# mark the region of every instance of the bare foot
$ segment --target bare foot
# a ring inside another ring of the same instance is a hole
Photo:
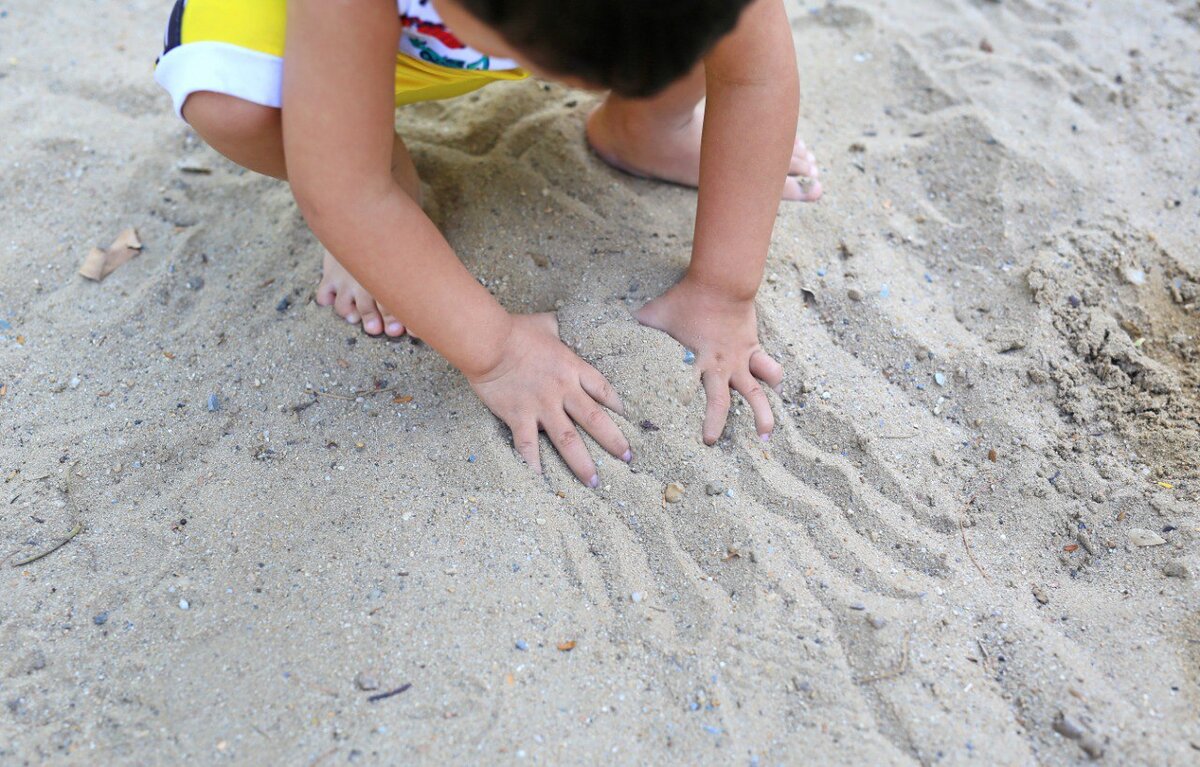
[[[331,254],[325,253],[323,264],[323,273],[316,295],[316,302],[322,306],[333,306],[336,313],[352,324],[361,324],[366,333],[375,336],[385,333],[392,338],[404,335],[406,329],[400,321],[378,305],[374,299]]]
[[[384,334],[390,337],[399,337],[405,334],[406,328],[396,317],[387,312],[351,274],[330,254],[326,252],[323,262],[323,274],[316,293],[316,302],[322,306],[332,306],[336,313],[352,324],[361,324],[366,333],[373,336]],[[391,171],[398,184],[420,205],[422,201],[422,192],[418,174],[410,154],[400,136],[396,135],[394,139],[392,167]]]
[[[705,103],[698,104],[689,120],[674,125],[646,120],[636,126],[615,114],[606,101],[591,113],[587,125],[587,139],[592,149],[602,160],[621,171],[640,177],[655,179],[696,188],[699,182],[701,143]],[[823,192],[819,179],[819,169],[814,155],[799,138],[794,145],[789,173],[781,194],[783,200],[809,202],[818,200]]]

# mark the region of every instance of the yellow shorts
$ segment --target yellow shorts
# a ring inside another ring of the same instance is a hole
[[[286,0],[178,0],[169,20],[164,51],[156,66],[154,79],[170,93],[177,113],[181,116],[183,104],[193,92],[210,91],[230,95],[265,106],[279,108],[281,104],[283,59],[286,30]],[[450,98],[468,93],[498,80],[520,80],[529,76],[521,69],[492,71],[455,69],[427,62],[397,51],[395,76],[396,105]]]

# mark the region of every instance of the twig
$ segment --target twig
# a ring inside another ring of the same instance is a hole
[[[963,520],[963,516],[967,510],[975,503],[977,496],[973,494],[961,510],[958,516],[958,523],[963,543],[970,559],[982,576],[986,582],[991,580],[975,557],[971,546],[968,541]]]
[[[858,680],[858,684],[863,685],[893,679],[902,675],[908,670],[909,662],[909,647],[911,636],[910,632],[905,633],[901,652],[901,656],[895,668],[890,671]]]
[[[387,692],[386,692],[373,695],[367,698],[368,702],[375,703],[387,699],[405,692],[412,687],[412,683],[406,683],[395,689]]]
[[[369,396],[393,392],[399,389],[399,386],[353,392],[350,396],[338,394],[322,392],[315,390],[311,390],[313,395],[317,397],[326,397],[338,400],[354,402],[360,397]]]
[[[38,561],[48,556],[67,544],[84,530],[84,526],[83,522],[78,522],[72,530],[68,533],[66,537],[49,548],[39,553],[22,560],[13,563],[12,567],[21,567]]]

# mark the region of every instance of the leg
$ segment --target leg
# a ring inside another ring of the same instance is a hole
[[[287,179],[280,110],[262,106],[229,96],[210,92],[198,92],[188,98],[183,108],[185,119],[208,144],[232,161],[252,171],[283,180]],[[367,334],[376,335],[383,333],[395,337],[405,334],[404,326],[375,302],[371,295],[328,253],[324,257],[323,274],[316,296],[319,305],[334,307],[337,313],[353,324],[361,323]],[[392,174],[401,187],[420,204],[421,198],[420,180],[407,148],[397,134],[393,148]]]
[[[704,113],[705,73],[702,63],[686,77],[651,99],[626,99],[610,93],[588,119],[587,132],[589,144],[600,158],[624,172],[694,187],[699,183],[700,152]],[[785,200],[816,201],[821,195],[816,159],[797,138],[782,196]]]

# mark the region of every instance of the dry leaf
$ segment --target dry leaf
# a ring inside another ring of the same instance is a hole
[[[1149,530],[1138,528],[1133,528],[1128,531],[1129,540],[1135,545],[1141,547],[1150,547],[1164,545],[1167,543],[1166,539],[1154,532]]]
[[[92,248],[84,260],[79,272],[85,278],[95,281],[101,281],[118,268],[138,255],[143,247],[134,228],[130,227],[121,232],[107,250]]]
[[[0,398],[4,397],[7,393],[7,384],[3,384],[5,385],[0,385]]]
[[[1069,544],[1063,547],[1063,551],[1069,553],[1073,553],[1079,549],[1079,544]]]
[[[988,459],[992,462],[997,462],[998,456],[996,449],[990,449],[988,453]]]
[[[564,652],[569,652],[576,648],[576,641],[571,640],[569,641],[562,642],[557,645],[557,650]]]
[[[414,399],[414,397],[410,395],[401,395],[394,398],[393,402],[396,404],[407,404],[411,403]]]

